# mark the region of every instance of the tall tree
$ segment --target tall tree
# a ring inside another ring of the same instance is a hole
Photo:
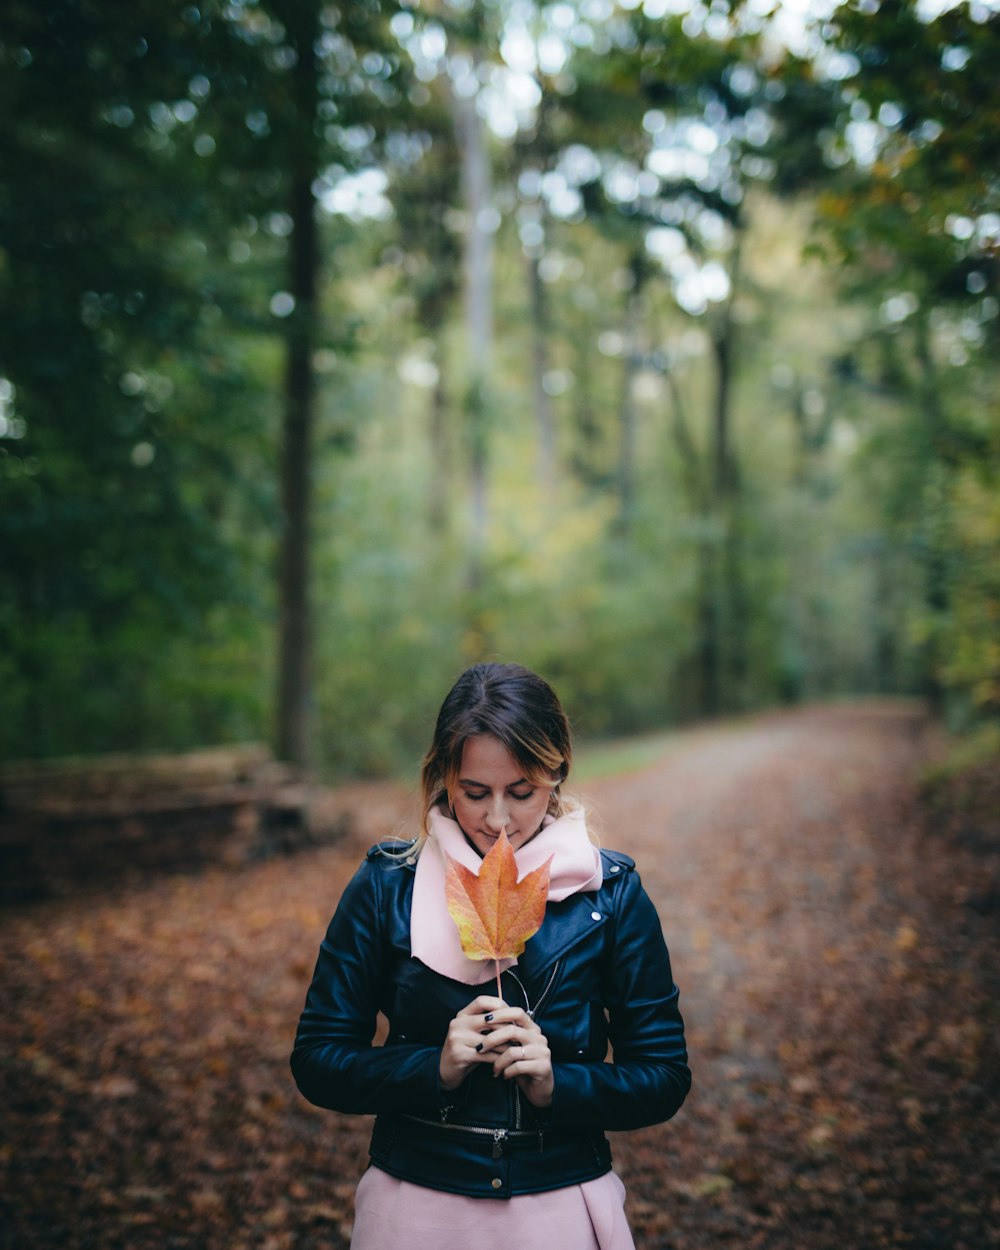
[[[287,174],[287,209],[291,226],[288,292],[293,309],[287,319],[281,478],[283,524],[279,557],[279,612],[277,720],[277,748],[279,756],[304,768],[310,763],[312,674],[311,547],[312,473],[316,400],[313,356],[318,347],[317,304],[321,260],[317,229],[317,207],[314,187],[323,170],[318,110],[319,102],[320,5],[309,0],[272,0],[273,12],[282,23],[292,60],[287,105],[281,115]]]
[[[391,4],[320,5],[309,0],[167,6],[138,3],[115,15],[80,0],[58,0],[44,7],[15,3],[5,26],[0,201],[0,378],[16,406],[6,458],[19,500],[5,518],[13,583],[2,622],[18,660],[29,753],[58,750],[71,705],[58,683],[95,690],[93,707],[107,703],[108,745],[166,733],[153,691],[183,665],[157,664],[158,638],[171,647],[193,619],[206,629],[211,612],[250,594],[238,552],[256,561],[267,544],[269,440],[263,396],[274,384],[251,350],[277,331],[286,344],[282,522],[279,750],[301,764],[308,758],[308,539],[310,435],[314,411],[313,358],[319,341],[316,195],[369,161],[399,102],[400,50],[387,28]],[[35,639],[51,652],[53,633],[71,639],[63,668],[37,660]],[[103,678],[116,635],[132,658],[115,683]],[[65,175],[70,180],[59,197],[50,188]],[[258,585],[260,616],[270,608]]]
[[[430,343],[434,372],[428,433],[432,469],[428,489],[428,515],[433,533],[439,536],[446,534],[450,525],[456,452],[449,409],[449,378],[452,367],[445,347],[446,331],[462,287],[462,245],[454,224],[460,201],[461,161],[448,86],[439,76],[424,88],[426,97],[413,121],[417,155],[407,148],[406,158],[393,161],[389,187],[403,260],[415,308],[415,319],[420,336]]]
[[[259,141],[254,166],[262,211],[286,221],[289,240],[285,285],[270,302],[281,327],[285,353],[281,450],[281,539],[278,560],[279,614],[276,719],[276,746],[280,757],[304,769],[312,757],[312,659],[311,546],[312,481],[317,393],[313,361],[325,338],[319,314],[323,251],[317,223],[317,188],[333,184],[373,159],[401,98],[396,86],[402,63],[401,51],[388,26],[396,6],[369,1],[335,6],[315,0],[270,0],[264,5],[235,6],[237,29],[257,54],[252,85],[257,97],[245,121]]]
[[[664,272],[685,312],[708,322],[714,368],[714,395],[710,414],[712,468],[703,474],[698,506],[710,513],[710,522],[700,526],[697,630],[702,710],[713,713],[741,686],[746,619],[738,545],[738,456],[732,418],[736,323],[730,312],[737,294],[739,239],[743,228],[744,156],[755,138],[747,133],[745,118],[759,103],[759,78],[750,65],[758,50],[752,39],[688,33],[680,19],[651,20],[638,9],[618,22],[606,47],[578,52],[571,63],[580,85],[565,105],[601,162],[585,197],[589,212],[613,232],[632,234],[627,254],[632,279],[626,328],[625,375],[621,412],[620,515],[626,527],[631,509],[634,426],[632,375],[639,363],[652,357],[653,344],[638,345],[649,333],[635,322],[644,285],[651,279],[657,240],[670,238],[670,252],[660,251]],[[743,79],[733,72],[743,65]]]
[[[227,241],[227,216],[210,192],[211,128],[205,97],[213,67],[224,63],[238,76],[240,54],[226,23],[201,22],[199,12],[141,3],[120,14],[74,0],[41,6],[16,3],[6,11],[0,88],[0,369],[16,413],[3,447],[6,498],[2,524],[8,592],[2,596],[5,649],[18,671],[7,690],[22,707],[9,721],[5,750],[35,754],[71,749],[86,721],[92,746],[144,741],[177,732],[153,692],[170,678],[168,653],[182,629],[200,634],[205,608],[244,565],[217,518],[248,442],[234,448],[255,409],[215,337],[220,251]],[[199,459],[206,471],[196,478],[189,470]]]
[[[975,618],[956,609],[971,587],[996,603],[996,589],[981,573],[980,560],[969,561],[968,527],[979,530],[982,523],[965,512],[964,494],[993,459],[1000,425],[996,404],[988,399],[974,412],[968,398],[977,391],[995,394],[996,299],[1000,291],[996,223],[1000,200],[991,165],[1000,140],[1000,115],[990,83],[1000,44],[1000,15],[975,5],[959,4],[932,17],[910,0],[886,0],[876,7],[840,6],[830,33],[846,69],[837,158],[839,175],[821,202],[826,229],[846,267],[852,291],[874,304],[878,318],[871,332],[895,364],[881,378],[912,411],[900,473],[889,504],[922,566],[924,608],[914,627],[924,638],[924,689],[936,704],[966,716],[977,705],[995,708],[998,670],[983,624],[976,622],[974,644],[965,633]],[[981,656],[981,665],[962,666],[961,678],[952,660],[959,651]],[[858,356],[870,371],[879,361],[862,349]],[[1000,552],[1000,531],[988,541]],[[955,386],[956,371],[964,372],[963,386]],[[908,341],[908,352],[895,350],[899,341]]]

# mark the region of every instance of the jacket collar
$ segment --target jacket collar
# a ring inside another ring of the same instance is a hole
[[[577,944],[608,923],[609,913],[597,891],[576,894],[559,903],[550,903],[542,926],[528,942],[518,963],[533,980],[543,974]]]

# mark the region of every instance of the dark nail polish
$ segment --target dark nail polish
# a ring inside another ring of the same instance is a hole
[[[476,1045],[475,1049],[477,1053],[482,1051],[484,1048],[484,1043],[481,1042]]]
[[[488,1023],[493,1020],[493,1013],[487,1013],[484,1018],[484,1022]]]

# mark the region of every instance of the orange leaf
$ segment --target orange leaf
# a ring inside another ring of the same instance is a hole
[[[478,875],[446,856],[446,896],[448,909],[458,928],[463,951],[467,957],[474,960],[515,958],[523,952],[526,942],[541,926],[545,914],[551,858],[518,882],[516,859],[504,830],[499,839],[483,860]]]

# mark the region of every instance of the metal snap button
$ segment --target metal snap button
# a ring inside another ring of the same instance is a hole
[[[503,1183],[501,1178],[494,1178],[491,1182],[492,1188],[496,1190],[501,1188]]]
[[[620,866],[616,865],[613,865],[610,870],[612,873],[616,873],[620,871]]]
[[[601,913],[595,911],[591,913],[591,918],[596,921],[601,919]]]

